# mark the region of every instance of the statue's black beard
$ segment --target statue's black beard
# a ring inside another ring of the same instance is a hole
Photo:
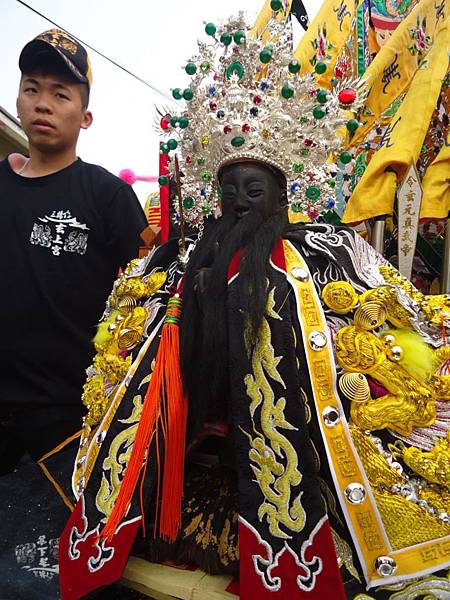
[[[287,222],[286,212],[278,214],[263,223],[259,215],[253,212],[237,221],[234,214],[224,216],[220,220],[210,223],[202,238],[193,252],[188,264],[183,289],[183,308],[180,326],[180,343],[181,365],[184,385],[189,397],[190,415],[189,431],[191,435],[207,420],[226,419],[229,394],[227,295],[228,282],[227,278],[230,261],[239,249],[244,250],[237,282],[240,308],[244,317],[243,322],[249,324],[250,340],[255,339],[266,308],[268,292],[267,285],[267,275],[270,255]],[[194,288],[196,276],[201,268],[210,268],[205,292],[200,299]]]

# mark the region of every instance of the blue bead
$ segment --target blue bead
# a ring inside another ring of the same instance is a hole
[[[200,195],[204,197],[206,197],[206,190],[205,188],[201,188],[200,191]]]
[[[327,199],[326,208],[331,209],[335,206],[336,203],[334,199],[332,198]]]
[[[292,193],[296,193],[300,188],[300,186],[299,182],[294,182],[291,186],[291,191]]]
[[[269,84],[266,82],[264,81],[260,83],[260,89],[263,91],[267,90],[269,88]]]
[[[213,86],[211,86],[208,91],[211,96],[214,96],[216,91],[216,88]]]

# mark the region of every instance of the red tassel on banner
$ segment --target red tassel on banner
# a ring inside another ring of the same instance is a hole
[[[152,376],[145,396],[144,403],[132,451],[115,505],[100,535],[103,538],[111,540],[127,512],[142,471],[145,475],[148,458],[148,451],[154,436],[161,430],[164,443],[164,463],[162,481],[162,493],[157,506],[158,514],[154,533],[170,541],[175,540],[181,523],[181,502],[183,493],[184,475],[185,439],[188,402],[183,390],[179,356],[179,319],[181,312],[181,298],[176,296],[169,299],[159,347]],[[158,476],[157,489],[159,494],[161,475],[161,466],[159,458],[159,441],[157,436],[156,448],[158,467]],[[144,523],[144,510],[141,496],[142,519]]]

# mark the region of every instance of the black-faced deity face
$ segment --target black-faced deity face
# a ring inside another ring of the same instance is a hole
[[[219,177],[221,189],[222,211],[225,216],[231,212],[239,219],[253,212],[258,213],[263,222],[267,221],[270,217],[287,210],[286,182],[281,174],[277,175],[275,171],[263,163],[246,161],[225,166],[220,172]]]

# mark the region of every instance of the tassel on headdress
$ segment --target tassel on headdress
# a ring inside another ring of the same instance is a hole
[[[109,540],[113,537],[128,510],[141,474],[143,484],[150,446],[155,435],[158,466],[158,495],[155,534],[172,541],[176,538],[181,522],[181,502],[183,491],[185,444],[185,438],[187,415],[187,399],[184,393],[179,361],[179,320],[181,312],[181,298],[177,295],[169,299],[154,369],[145,397],[142,411],[133,447],[116,502],[100,536]],[[159,435],[161,431],[164,445],[164,462],[161,494],[161,464],[159,454]],[[141,485],[141,506],[144,524],[144,512],[142,504],[142,483]]]

